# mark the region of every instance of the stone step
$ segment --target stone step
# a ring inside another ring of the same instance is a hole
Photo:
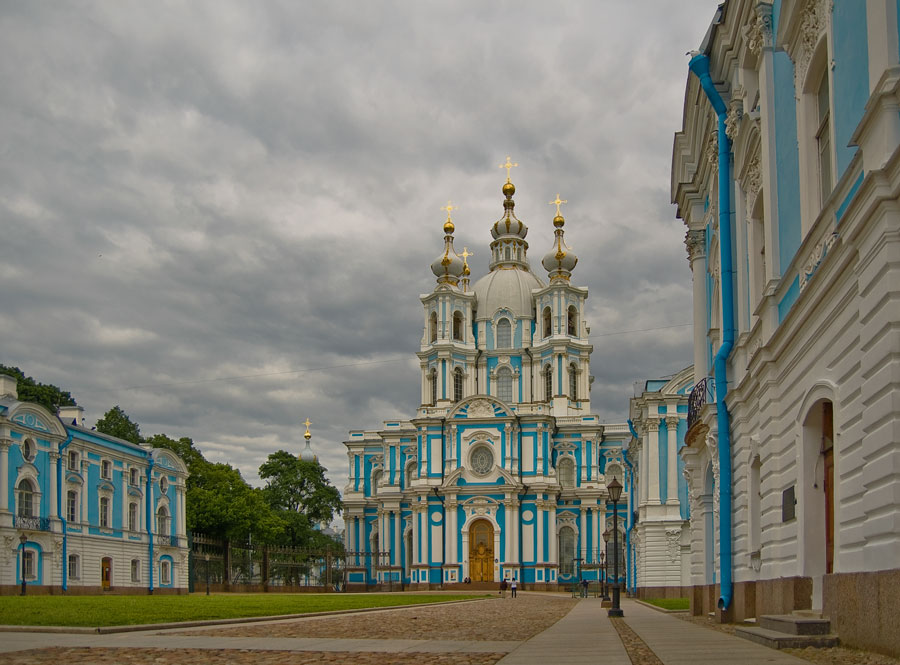
[[[774,649],[797,648],[813,647],[818,648],[834,647],[840,643],[837,635],[828,634],[822,635],[804,635],[790,634],[758,627],[749,627],[737,626],[734,635]]]
[[[830,633],[830,620],[794,614],[789,615],[763,615],[759,617],[758,626],[765,629],[792,635],[826,635]]]

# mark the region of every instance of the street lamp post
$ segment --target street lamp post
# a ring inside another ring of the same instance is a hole
[[[608,617],[623,617],[624,615],[620,605],[620,592],[618,574],[619,553],[618,546],[618,537],[617,504],[621,496],[623,487],[614,476],[614,478],[607,487],[610,499],[613,503],[614,512],[613,531],[614,577],[612,599],[612,605],[608,612]]]
[[[24,533],[20,535],[20,540],[22,552],[21,561],[21,590],[20,595],[25,596],[26,594],[26,578],[25,574],[26,556],[26,549],[27,537]]]
[[[206,595],[209,596],[210,594],[210,571],[209,566],[210,560],[210,556],[207,552],[205,555],[206,581]]]
[[[607,584],[607,574],[606,553],[601,551],[600,556],[600,563],[602,570],[602,585],[601,598],[605,601],[609,600]],[[604,534],[604,541],[608,540],[608,530]]]

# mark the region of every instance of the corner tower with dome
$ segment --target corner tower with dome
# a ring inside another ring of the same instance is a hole
[[[580,579],[599,580],[602,560],[614,557],[612,529],[619,528],[620,558],[626,541],[627,500],[631,476],[621,449],[630,436],[627,424],[605,424],[590,410],[590,331],[584,316],[588,289],[571,284],[578,258],[564,239],[563,200],[556,195],[555,238],[542,261],[546,279],[533,273],[528,259],[527,226],[515,215],[515,187],[508,174],[513,165],[507,158],[502,217],[491,226],[489,272],[470,285],[469,250],[458,253],[454,246],[453,206],[447,203],[442,253],[430,264],[437,281],[433,292],[422,295],[424,332],[419,350],[421,401],[414,419],[385,422],[380,430],[351,431],[347,442],[350,480],[343,493],[349,588],[396,585],[427,588],[465,583],[492,583],[516,577],[526,588],[551,588]],[[626,486],[615,526],[606,488],[614,476]],[[625,574],[624,558],[619,564],[620,578]]]

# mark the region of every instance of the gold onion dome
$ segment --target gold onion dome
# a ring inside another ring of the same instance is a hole
[[[304,434],[305,442],[305,446],[299,456],[300,460],[305,461],[317,461],[317,458],[311,449],[310,443],[311,435],[309,428],[311,423],[308,417],[305,422],[306,430]]]
[[[553,248],[543,256],[542,266],[547,270],[552,281],[568,281],[572,271],[576,265],[578,260],[577,256],[565,242],[564,237],[564,228],[565,220],[560,211],[560,205],[568,201],[560,199],[558,193],[556,199],[549,204],[557,206],[557,213],[553,220],[553,224],[556,228]]]
[[[451,218],[451,212],[458,206],[452,206],[449,200],[447,205],[440,209],[447,211],[447,218],[443,226],[445,243],[444,250],[431,264],[431,268],[437,279],[438,283],[456,285],[465,268],[464,261],[454,250],[452,233],[456,230]]]

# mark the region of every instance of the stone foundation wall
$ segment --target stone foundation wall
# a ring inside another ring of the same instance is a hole
[[[671,586],[651,586],[647,587],[637,587],[636,597],[640,599],[657,598],[690,598],[693,587]]]
[[[838,634],[842,643],[853,647],[875,651],[900,658],[900,588],[900,568],[887,571],[833,574],[824,576],[823,593],[823,613],[832,621],[832,631]]]
[[[71,586],[64,592],[61,586],[39,585],[28,584],[27,589],[27,595],[61,595],[72,596],[95,595],[149,595],[147,588],[133,587],[115,587],[105,590],[99,586]],[[188,593],[187,588],[175,588],[167,587],[153,589],[153,595],[184,595]],[[19,595],[21,591],[21,585],[0,585],[0,596]]]

